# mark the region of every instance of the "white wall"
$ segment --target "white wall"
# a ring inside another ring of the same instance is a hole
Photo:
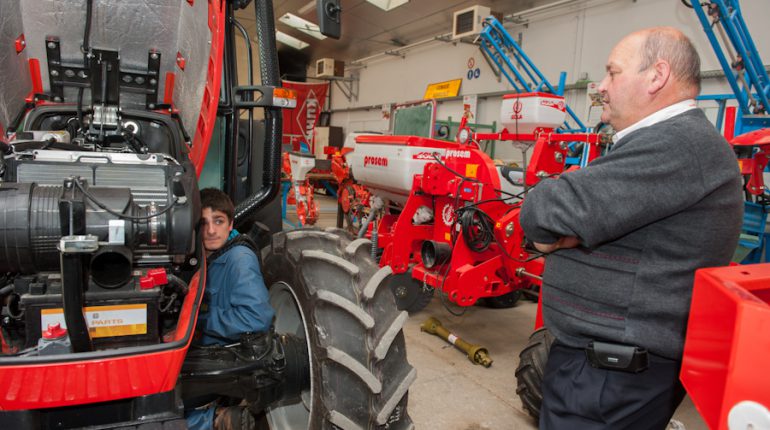
[[[566,7],[531,19],[529,25],[505,25],[515,40],[521,39],[522,48],[553,85],[557,84],[560,71],[566,71],[568,84],[585,77],[596,82],[602,79],[607,55],[616,42],[630,32],[647,27],[665,25],[678,27],[692,40],[700,54],[703,71],[722,70],[694,11],[675,0],[589,0],[577,2]],[[382,118],[380,105],[421,99],[428,84],[462,78],[461,95],[490,93],[512,89],[505,79],[498,82],[477,46],[460,43],[456,44],[436,41],[407,51],[404,58],[390,56],[371,60],[362,68],[346,71],[346,76],[358,75],[358,100],[349,101],[336,86],[332,84],[332,124],[342,126],[345,132],[364,130],[387,131],[388,121]],[[770,28],[765,24],[770,17],[770,0],[741,0],[742,13],[760,54],[766,62],[770,62]],[[501,97],[479,97],[476,122],[487,123],[498,120]],[[568,103],[582,120],[588,119],[587,99],[584,91],[571,91],[566,94]],[[439,102],[436,118],[459,120],[462,112],[462,101]],[[731,92],[723,79],[704,79],[702,94],[727,93]],[[504,143],[498,143],[496,157],[516,161],[520,159],[519,153]],[[472,56],[481,71],[480,79],[466,79],[467,63]],[[598,118],[599,111],[595,107],[591,112],[591,120]],[[706,103],[707,112],[715,116],[715,109]],[[436,28],[436,34],[447,33],[450,29]],[[369,107],[371,109],[346,111],[347,108]]]

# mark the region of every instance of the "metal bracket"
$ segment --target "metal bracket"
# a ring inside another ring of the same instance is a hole
[[[359,89],[359,80],[358,76],[352,76],[347,78],[341,77],[333,77],[323,78],[333,81],[335,85],[345,96],[349,102],[354,101],[352,100],[358,101]]]
[[[91,254],[95,252],[99,249],[98,237],[94,235],[75,235],[73,236],[63,236],[60,240],[58,247],[59,251],[66,254]]]
[[[120,59],[117,51],[96,50],[92,50],[93,57],[90,57],[89,66],[90,71],[91,101],[93,105],[102,104],[118,106],[120,101],[120,79],[119,75]],[[68,73],[65,69],[65,78]]]
[[[148,66],[146,72],[120,71],[120,59],[117,51],[101,50],[93,50],[90,57],[90,64],[79,65],[63,64],[61,58],[60,40],[56,37],[50,37],[45,40],[46,48],[50,90],[55,102],[64,102],[64,87],[92,88],[92,99],[94,103],[118,104],[120,92],[146,94],[145,104],[148,109],[154,109],[158,103],[158,92],[160,72],[161,54],[158,50],[149,50],[148,55]],[[105,88],[102,84],[102,77],[107,74],[107,84]]]
[[[271,107],[292,108],[296,107],[296,99],[290,99],[286,98],[279,92],[277,92],[275,87],[260,85],[249,85],[245,86],[237,86],[233,88],[234,92],[234,107],[239,108]]]

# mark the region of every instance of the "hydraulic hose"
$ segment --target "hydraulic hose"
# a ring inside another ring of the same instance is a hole
[[[240,203],[235,209],[234,220],[236,227],[245,224],[255,212],[263,207],[278,195],[280,180],[282,129],[282,113],[279,107],[266,107],[265,112],[265,151],[263,175],[263,182],[260,189]],[[273,5],[272,0],[255,1],[256,29],[256,36],[258,42],[262,85],[277,87],[281,85],[276,44]]]

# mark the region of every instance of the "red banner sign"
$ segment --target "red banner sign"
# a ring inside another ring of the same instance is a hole
[[[307,144],[308,149],[312,151],[313,132],[324,106],[325,99],[329,89],[329,82],[312,84],[306,83],[287,81],[283,81],[283,87],[295,90],[297,94],[297,107],[293,109],[283,109],[283,144],[292,144],[294,149],[299,149],[299,143],[303,142]]]

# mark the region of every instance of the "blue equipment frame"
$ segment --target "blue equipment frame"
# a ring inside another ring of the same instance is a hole
[[[770,127],[770,79],[743,18],[738,0],[708,0],[699,5],[693,0],[693,8],[714,51],[732,90],[734,95],[700,96],[700,100],[715,100],[719,105],[716,127],[721,129],[727,99],[733,98],[737,100],[738,108],[734,130],[736,136],[760,129]],[[764,196],[756,202],[746,201],[743,232],[740,247],[753,250],[743,261],[745,263],[756,263],[767,260],[768,235],[764,232],[767,218],[767,208]],[[721,38],[721,44],[715,28]],[[754,236],[757,240],[749,240]]]
[[[736,119],[735,130],[737,135],[770,126],[770,79],[743,18],[738,0],[709,0],[699,7],[695,4],[694,10],[723,70],[739,106],[739,113]],[[717,37],[716,28],[722,37],[722,44]]]
[[[566,72],[561,72],[558,86],[554,87],[540,71],[517,43],[513,39],[498,20],[493,16],[485,18],[484,27],[480,35],[480,48],[487,59],[491,61],[508,81],[517,93],[536,92],[547,92],[561,96],[563,95],[566,78]],[[584,132],[588,129],[569,106],[565,106],[570,118],[578,127],[571,127],[566,120],[564,132]]]

